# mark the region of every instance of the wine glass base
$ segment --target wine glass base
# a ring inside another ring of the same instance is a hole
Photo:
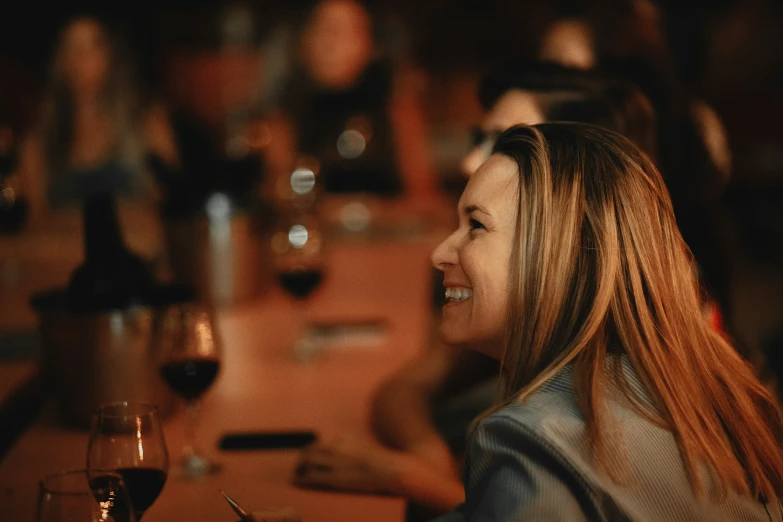
[[[206,457],[196,454],[185,456],[181,463],[181,468],[184,474],[188,478],[197,478],[217,473],[221,470],[221,465],[206,458]]]

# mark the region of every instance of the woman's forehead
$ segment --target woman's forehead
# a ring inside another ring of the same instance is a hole
[[[486,208],[494,203],[502,201],[509,196],[514,196],[518,181],[518,167],[515,161],[503,155],[494,154],[471,176],[460,200],[459,207],[463,209],[472,205],[478,205]]]

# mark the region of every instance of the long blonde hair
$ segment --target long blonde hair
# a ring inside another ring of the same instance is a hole
[[[517,229],[511,262],[509,313],[502,363],[503,384],[501,406],[525,398],[566,365],[573,362],[574,383],[597,464],[611,472],[606,447],[607,422],[603,402],[609,354],[626,354],[654,405],[647,409],[621,378],[618,383],[641,413],[667,427],[675,436],[690,482],[697,496],[705,492],[698,470],[705,465],[715,474],[720,497],[729,490],[763,499],[781,498],[783,491],[783,416],[773,397],[760,383],[750,365],[703,320],[693,259],[677,228],[669,195],[660,175],[648,157],[623,136],[597,126],[574,123],[549,123],[514,127],[500,136],[493,151],[513,159],[519,167]]]

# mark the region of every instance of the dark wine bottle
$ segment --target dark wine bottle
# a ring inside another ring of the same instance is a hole
[[[113,193],[102,192],[88,197],[83,204],[83,213],[85,260],[73,273],[68,288],[68,301],[70,309],[80,312],[98,312],[149,304],[153,297],[155,289],[154,279],[145,261],[125,247],[121,232]]]

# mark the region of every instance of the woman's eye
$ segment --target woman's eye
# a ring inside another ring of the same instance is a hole
[[[470,230],[471,228],[471,233],[475,232],[479,230],[485,229],[484,225],[475,219],[471,218],[469,220]]]

